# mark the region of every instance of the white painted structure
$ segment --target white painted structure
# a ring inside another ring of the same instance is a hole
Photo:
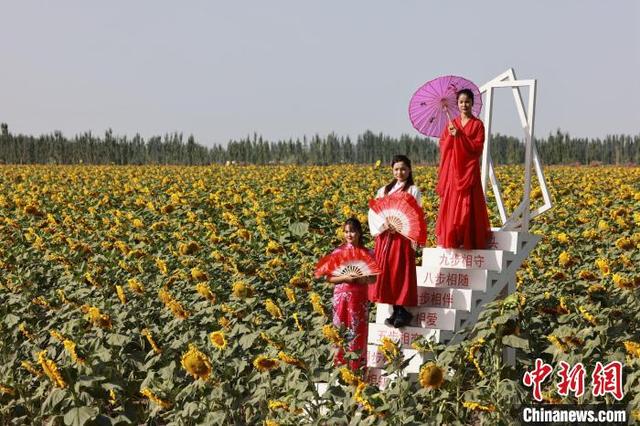
[[[482,184],[485,195],[487,187],[487,177],[489,177],[500,214],[503,230],[528,231],[530,219],[539,215],[551,208],[552,204],[542,170],[541,162],[533,139],[534,127],[536,92],[536,79],[517,80],[513,69],[509,69],[480,87],[480,91],[484,96],[484,112],[485,140],[482,161]],[[524,189],[522,202],[507,218],[499,183],[496,177],[490,152],[491,144],[491,134],[493,107],[493,95],[495,89],[510,88],[513,94],[515,104],[524,134],[525,150],[524,175]],[[533,210],[530,209],[531,175],[533,165],[544,201],[543,205]],[[521,95],[520,88],[529,88],[528,103],[526,109]]]
[[[425,359],[411,347],[411,343],[420,336],[436,341],[447,343],[462,337],[454,332],[466,327],[473,327],[483,307],[501,294],[514,292],[516,287],[516,271],[542,237],[528,233],[530,219],[550,209],[552,205],[533,138],[536,80],[517,80],[512,68],[483,85],[480,89],[484,97],[485,112],[484,121],[486,132],[482,163],[482,185],[486,195],[488,177],[497,203],[502,225],[494,229],[487,250],[474,250],[427,248],[423,249],[423,264],[417,268],[419,306],[409,309],[414,315],[413,323],[401,329],[385,326],[384,321],[391,313],[391,305],[377,304],[376,322],[369,325],[368,365],[370,369],[369,382],[384,388],[392,378],[384,375],[383,362],[376,349],[382,337],[388,337],[400,343],[404,356],[413,358],[403,373],[416,374]],[[500,88],[511,89],[525,136],[524,193],[522,201],[514,211],[507,215],[491,157],[491,124],[493,108],[493,92]],[[544,204],[531,211],[530,200],[532,167],[535,171]],[[529,88],[528,104],[526,109],[519,88]],[[511,350],[506,353],[507,362],[513,365],[515,361],[515,352]]]

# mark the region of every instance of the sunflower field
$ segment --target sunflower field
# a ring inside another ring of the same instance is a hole
[[[589,373],[597,363],[622,362],[624,403],[639,420],[640,416],[640,167],[548,167],[545,172],[555,208],[532,221],[532,232],[544,236],[517,274],[518,292],[488,305],[463,342],[447,346],[418,340],[413,346],[429,356],[417,379],[397,378],[381,391],[347,369],[332,366],[333,347],[344,342],[342,331],[331,326],[331,285],[313,278],[315,262],[341,242],[341,223],[353,215],[366,224],[367,201],[392,175],[386,167],[341,165],[337,166],[218,166],[196,167],[146,166],[0,166],[0,418],[3,424],[81,425],[86,424],[382,424],[467,423],[511,424],[518,419],[518,405],[532,403],[531,389],[522,385],[522,375],[540,358],[553,365],[583,363]],[[431,246],[434,242],[433,231],[438,204],[435,192],[436,168],[415,166],[412,174],[422,190]],[[559,395],[555,386],[559,379],[556,374],[542,385],[544,403],[615,403],[611,395],[596,397],[588,390],[580,397]],[[496,169],[510,211],[522,198],[522,167],[507,166]],[[399,373],[407,364],[394,341],[383,342],[388,372]],[[515,368],[503,363],[503,350],[509,346],[518,348]],[[316,382],[328,382],[326,393],[318,395]],[[540,189],[533,187],[531,199],[541,203]]]

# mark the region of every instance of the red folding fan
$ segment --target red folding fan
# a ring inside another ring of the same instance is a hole
[[[360,248],[349,248],[331,254],[321,259],[317,264],[315,274],[317,278],[324,275],[338,276],[343,275],[357,276],[360,277],[380,274],[381,271],[373,257],[367,250]]]
[[[397,232],[411,240],[422,246],[426,243],[427,229],[423,211],[413,196],[403,191],[399,191],[387,196],[369,201],[369,207],[379,216],[393,227]]]
[[[328,266],[332,258],[332,254],[329,254],[320,259],[317,264],[315,270],[315,274],[314,274],[316,278],[319,278],[330,274],[328,270]]]

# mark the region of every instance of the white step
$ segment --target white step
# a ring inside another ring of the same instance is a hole
[[[471,270],[482,270],[501,271],[503,266],[503,251],[499,250],[472,250],[456,249],[434,248],[425,248],[423,251],[423,266],[431,268],[439,267],[444,268]]]
[[[443,330],[454,330],[455,326],[455,319],[456,309],[451,309],[419,306],[417,307],[406,307],[407,310],[413,314],[413,319],[409,326],[411,329],[412,327]],[[393,310],[392,305],[382,304],[377,304],[376,324],[384,324],[384,320],[390,316]]]
[[[379,349],[380,346],[376,345],[368,345],[367,356],[367,367],[381,368],[388,362],[380,350]],[[415,373],[419,372],[420,367],[422,364],[422,356],[414,349],[401,349],[405,361],[411,357],[411,360],[404,371],[410,373]]]
[[[419,287],[455,288],[482,291],[486,291],[487,274],[487,270],[466,270],[436,267],[417,266],[417,283]]]
[[[411,347],[412,342],[422,336],[431,341],[449,343],[455,339],[455,330],[472,325],[476,322],[482,306],[495,298],[503,286],[515,287],[515,272],[541,237],[537,235],[511,231],[503,231],[494,228],[486,250],[474,250],[431,248],[424,248],[422,266],[417,266],[418,306],[407,309],[415,316],[410,326],[398,329],[384,325],[384,320],[392,314],[392,305],[377,304],[376,324],[369,324],[369,332],[367,356],[368,374],[366,381],[383,389],[397,376],[386,376],[383,369],[386,360],[377,347],[383,337],[387,337],[400,344],[405,360],[414,356],[403,371],[404,375],[418,373],[426,354],[421,354]]]
[[[411,349],[411,343],[415,340],[422,336],[431,341],[438,342],[440,337],[440,330],[436,329],[430,329],[418,327],[404,327],[400,329],[389,327],[384,324],[369,323],[368,336],[368,343],[371,344],[380,345],[382,337],[387,337],[396,342],[400,343],[402,348],[406,348]]]
[[[472,297],[472,290],[467,289],[445,288],[423,287],[417,287],[418,299],[418,305],[427,307],[444,308],[468,311],[471,309]]]
[[[487,243],[487,249],[494,250],[499,250],[511,252],[516,253],[518,249],[518,243],[519,233],[514,231],[501,231],[493,228],[491,236]]]
[[[389,383],[397,377],[396,373],[389,375],[383,369],[377,368],[368,368],[366,379],[367,383],[376,386],[380,389],[383,389],[387,387]],[[406,371],[405,374],[406,377]]]

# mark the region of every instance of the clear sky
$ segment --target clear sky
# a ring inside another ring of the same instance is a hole
[[[176,131],[194,135],[203,144],[223,143],[257,131],[269,140],[332,132],[354,136],[367,129],[391,135],[415,134],[406,111],[411,94],[426,81],[444,74],[462,75],[480,85],[513,66],[518,77],[538,79],[535,134],[542,137],[560,127],[575,136],[600,137],[613,133],[640,134],[640,2],[632,0],[440,1],[327,0],[314,2],[298,0],[246,1],[163,1],[155,0],[67,1],[0,1],[0,121],[8,123],[12,132],[38,135],[60,129],[68,137],[87,130],[100,135],[110,127],[117,134],[151,136]],[[496,96],[494,131],[521,136],[511,95],[505,89]]]

